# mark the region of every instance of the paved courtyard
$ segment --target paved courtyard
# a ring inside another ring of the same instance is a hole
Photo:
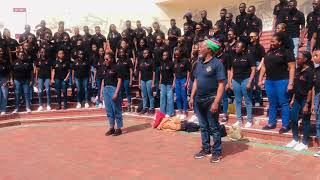
[[[107,137],[103,135],[107,128],[105,123],[40,124],[18,127],[4,128],[0,129],[0,179],[7,180],[76,180],[137,179],[167,179],[186,179],[195,180],[199,179],[232,180],[242,180],[255,179],[260,180],[277,179],[290,180],[301,179],[320,180],[320,160],[313,157],[310,152],[296,153],[280,147],[250,142],[231,142],[226,139],[223,143],[223,161],[218,164],[209,164],[209,158],[198,160],[193,160],[193,154],[199,150],[200,144],[200,135],[196,134],[160,132],[149,128],[149,122],[143,120],[125,119],[125,134],[119,137]]]

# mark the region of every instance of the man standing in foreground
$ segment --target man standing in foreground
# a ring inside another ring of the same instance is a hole
[[[212,156],[210,162],[213,163],[218,163],[222,158],[220,126],[218,118],[219,118],[219,104],[223,94],[224,90],[224,80],[226,79],[224,71],[225,71],[223,64],[215,57],[217,51],[221,48],[221,44],[217,41],[213,39],[209,39],[201,43],[199,48],[199,52],[204,59],[200,62],[199,62],[194,73],[195,80],[194,80],[192,92],[189,104],[191,108],[195,107],[200,126],[201,134],[202,146],[202,150],[198,153],[194,155],[194,159],[200,159],[207,156]],[[210,145],[210,136],[212,134],[214,143],[212,149]],[[194,102],[196,104],[194,107]]]

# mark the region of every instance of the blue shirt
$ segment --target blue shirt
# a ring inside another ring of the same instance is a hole
[[[225,69],[223,65],[217,58],[212,58],[209,62],[205,63],[202,61],[198,63],[195,71],[194,72],[194,76],[197,81],[197,96],[200,97],[206,97],[215,96],[217,92],[218,86],[218,81],[225,80],[226,78],[225,73]]]

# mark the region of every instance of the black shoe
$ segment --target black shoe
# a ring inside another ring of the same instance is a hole
[[[58,105],[57,108],[57,110],[61,110],[61,105]]]
[[[288,127],[283,127],[279,130],[279,134],[283,134],[288,132],[289,130],[290,132],[290,128]]]
[[[63,107],[64,111],[65,110],[69,108],[66,106]]]
[[[114,134],[115,133],[115,129],[114,128],[110,128],[110,130],[105,133],[105,136],[109,136]]]
[[[261,129],[264,130],[269,130],[277,128],[276,127],[276,125],[269,125],[269,124],[265,126]]]
[[[122,130],[120,129],[116,129],[113,135],[114,136],[118,136],[122,134]]]
[[[223,156],[219,153],[213,153],[211,159],[210,158],[210,163],[217,163],[221,161],[222,157]]]
[[[150,116],[151,115],[154,115],[155,114],[155,110],[153,109],[149,111]]]
[[[148,112],[148,110],[147,109],[143,109],[139,114],[142,115]]]
[[[206,157],[208,157],[212,155],[210,150],[202,149],[199,153],[195,154],[194,157],[196,159],[200,159]]]

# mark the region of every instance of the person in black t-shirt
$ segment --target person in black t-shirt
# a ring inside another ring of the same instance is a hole
[[[104,102],[106,107],[107,115],[109,121],[110,129],[104,134],[107,136],[113,135],[114,136],[118,136],[122,134],[122,130],[121,129],[123,126],[122,110],[121,103],[122,99],[120,94],[122,81],[121,76],[122,76],[121,72],[118,71],[116,66],[113,62],[112,55],[110,54],[106,54],[104,60],[105,58],[105,69],[103,75],[104,79],[103,79],[101,88],[103,88],[103,92]],[[101,93],[101,98],[102,96],[102,91]],[[115,126],[117,126],[116,130]]]
[[[190,27],[190,30],[193,34],[195,31],[196,22],[192,20],[192,14],[193,13],[190,12],[186,13],[183,17],[183,19],[186,19],[186,21],[183,26],[185,27],[186,25]]]
[[[107,37],[108,42],[109,46],[114,54],[116,53],[116,50],[120,43],[121,38],[121,34],[117,31],[116,26],[113,24],[111,24],[109,29],[109,33]]]
[[[126,58],[130,59],[132,63],[133,64],[137,63],[135,62],[136,60],[135,50],[130,48],[129,43],[126,41],[128,40],[122,39],[120,43],[120,45],[116,52],[116,59],[118,59],[119,54],[119,50],[122,49],[125,51]]]
[[[37,73],[35,73],[38,86],[38,91],[39,106],[38,111],[42,111],[43,110],[42,101],[42,94],[44,90],[46,90],[47,100],[47,111],[50,111],[51,109],[51,92],[50,88],[51,78],[52,64],[50,64],[48,59],[46,56],[44,47],[39,50],[39,57],[37,61],[35,62],[36,72]]]
[[[26,110],[29,114],[31,112],[30,105],[30,86],[32,85],[33,73],[33,67],[32,63],[28,62],[26,58],[26,56],[24,52],[18,52],[17,54],[17,58],[13,64],[12,65],[12,72],[14,81],[15,93],[15,109],[12,113],[17,113],[18,112],[21,94],[22,91],[24,94],[25,101],[26,105]]]
[[[259,43],[259,37],[257,32],[251,32],[249,36],[250,38],[250,42],[248,46],[248,54],[249,54],[254,58],[256,66],[256,72],[254,80],[254,98],[255,106],[257,107],[261,106],[263,102],[262,97],[262,93],[260,87],[258,86],[259,78],[259,72],[261,68],[260,64],[265,55],[265,50],[263,46]]]
[[[8,87],[10,80],[10,63],[8,59],[5,59],[5,49],[2,47],[0,47],[0,81],[1,85],[0,96],[0,109],[1,115],[7,114],[6,113],[7,109],[8,91]]]
[[[175,81],[175,90],[176,98],[177,108],[179,111],[179,113],[178,117],[183,120],[187,117],[188,108],[187,91],[189,85],[190,75],[190,63],[188,59],[183,57],[181,52],[179,48],[174,51],[174,73],[176,78]]]
[[[46,39],[44,38],[46,33],[49,33],[52,37],[52,31],[48,28],[46,26],[46,22],[43,20],[41,20],[40,25],[37,25],[36,28],[40,26],[40,28],[36,31],[36,35],[37,39],[42,40]]]
[[[143,54],[144,50],[149,49],[148,45],[147,40],[148,39],[144,38],[140,40],[137,50],[137,60],[135,64],[134,65],[134,76],[137,77],[138,77],[138,73],[139,73],[137,69],[138,69],[138,66],[143,58]]]
[[[55,47],[56,45],[55,49],[63,49],[65,54],[65,59],[66,61],[70,61],[71,57],[71,55],[72,47],[73,47],[71,42],[70,39],[69,35],[63,35],[63,37],[62,41],[61,41],[57,43],[55,43]]]
[[[40,48],[44,48],[46,51],[46,55],[48,56],[50,63],[53,63],[55,61],[56,51],[56,47],[52,41],[52,35],[49,33],[45,33],[44,35],[44,39],[40,41],[40,45],[39,46]]]
[[[84,43],[82,43],[85,50],[89,50],[91,47],[91,45],[93,41],[93,37],[89,32],[89,28],[88,26],[84,26],[83,29],[84,33],[85,33],[82,37],[82,42]],[[78,39],[77,44],[79,41]]]
[[[199,44],[196,44],[193,46],[192,53],[190,60],[190,82],[188,88],[188,94],[191,94],[192,89],[193,85],[194,77],[194,72],[196,68],[197,64],[199,61]]]
[[[194,32],[191,28],[190,26],[186,25],[184,25],[184,36],[183,34],[185,46],[187,51],[185,55],[184,53],[184,56],[190,58],[192,49],[193,41],[195,36]]]
[[[64,51],[62,50],[58,50],[56,60],[52,67],[51,83],[55,85],[55,88],[57,92],[57,104],[58,102],[57,110],[60,110],[61,108],[61,93],[63,93],[64,107],[64,109],[67,109],[67,104],[68,96],[67,94],[68,80],[70,76],[70,62],[66,61],[64,58]]]
[[[262,62],[262,66],[260,72],[259,81],[259,85],[262,89],[264,76],[266,73],[265,87],[269,101],[269,118],[268,125],[262,128],[265,130],[275,129],[276,127],[277,106],[280,105],[282,113],[282,127],[279,132],[280,134],[288,132],[290,130],[289,123],[289,114],[290,110],[289,107],[289,103],[288,92],[293,90],[294,77],[295,71],[295,59],[293,53],[285,48],[283,43],[284,43],[285,38],[282,33],[277,33],[272,37],[270,45],[270,49]]]
[[[107,40],[106,40],[105,36],[101,34],[101,31],[100,26],[96,26],[95,29],[96,35],[95,33],[92,37],[92,42],[96,44],[97,44],[98,48],[105,48]]]
[[[148,48],[151,50],[153,50],[153,49],[155,45],[156,37],[152,35],[153,31],[152,27],[148,27],[147,30],[148,35],[147,35],[146,39]]]
[[[202,10],[201,13],[201,21],[199,23],[202,25],[205,36],[208,36],[209,34],[210,29],[212,29],[212,21],[208,20],[207,17],[207,12],[206,10]]]
[[[285,48],[293,52],[294,48],[294,44],[292,39],[288,34],[286,28],[287,28],[286,24],[282,23],[281,23],[277,25],[276,29],[276,33],[283,33],[285,37],[285,41],[284,39],[285,43],[284,41]]]
[[[225,25],[223,30],[225,33],[226,35],[228,31],[232,30],[236,31],[236,25],[233,21],[233,14],[231,13],[227,13],[225,17]]]
[[[27,40],[30,35],[32,37],[32,41],[36,43],[36,36],[30,32],[31,30],[31,29],[30,25],[25,25],[25,32],[20,35],[19,38],[19,42],[20,44]]]
[[[143,58],[138,66],[139,76],[139,86],[142,92],[143,104],[143,109],[140,113],[140,114],[144,114],[148,112],[147,103],[147,102],[149,98],[150,111],[149,111],[151,114],[154,113],[154,104],[153,89],[155,86],[155,65],[154,60],[150,57],[152,57],[149,50],[147,48],[143,53]]]
[[[81,103],[83,99],[85,102],[85,108],[89,108],[89,98],[88,85],[91,74],[90,71],[90,64],[85,58],[84,51],[80,50],[77,53],[77,58],[73,64],[72,67],[72,74],[73,84],[76,84],[77,90],[77,104],[76,108],[81,108]]]
[[[236,32],[234,30],[230,30],[229,32],[228,30],[227,37],[227,42],[225,43],[226,45],[225,51],[227,55],[234,53],[235,51],[236,44],[237,40]]]
[[[54,33],[53,40],[55,44],[61,43],[63,40],[64,36],[68,36],[69,40],[70,38],[69,34],[65,31],[64,26],[62,25],[60,26],[59,24],[59,27],[58,32]]]
[[[242,114],[242,99],[244,98],[245,100],[247,116],[247,122],[245,126],[246,128],[250,128],[253,122],[252,111],[252,92],[253,82],[255,74],[256,68],[256,61],[251,55],[246,52],[247,48],[245,43],[241,42],[237,42],[235,54],[230,57],[230,62],[229,67],[230,73],[230,77],[228,78],[229,82],[228,81],[229,86],[233,91],[235,95],[236,107],[236,114],[237,122],[233,125],[241,127],[243,119]]]
[[[300,151],[308,149],[309,139],[311,129],[310,125],[311,110],[312,96],[313,80],[314,78],[312,57],[311,52],[304,51],[299,53],[297,61],[298,68],[297,69],[294,81],[293,92],[293,97],[290,104],[291,110],[290,118],[293,136],[293,140],[288,144],[285,146],[289,148],[293,148],[297,151]],[[299,115],[302,111],[302,122],[303,126],[302,130],[303,134],[303,139],[299,144],[299,132],[298,127]]]
[[[274,15],[273,24],[273,30],[275,30],[276,26],[279,24],[286,14],[288,10],[288,0],[280,0],[280,2],[274,6],[273,15]]]
[[[251,6],[248,8],[247,15],[247,19],[246,30],[244,35],[247,36],[249,36],[251,32],[257,32],[259,33],[259,37],[261,37],[263,27],[262,20],[255,15],[256,11],[256,10],[255,6]]]
[[[210,30],[210,38],[216,39],[218,41],[223,44],[226,40],[226,37],[224,32],[222,31],[220,23],[214,25],[212,30]]]
[[[74,34],[71,38],[70,40],[72,48],[73,49],[75,47],[78,40],[84,38],[80,35],[80,31],[79,27],[75,27],[74,30]]]
[[[134,50],[135,48],[136,35],[135,31],[131,28],[131,21],[127,20],[126,23],[126,29],[120,34],[124,34],[127,39],[128,43],[130,48]]]
[[[9,57],[11,60],[11,62],[15,61],[16,57],[16,52],[17,48],[19,45],[17,41],[15,39],[11,38],[11,34],[9,30],[8,29],[4,29],[3,34],[3,38],[6,42],[6,45],[7,47],[10,51]]]
[[[176,21],[175,19],[171,19],[170,21],[171,27],[168,31],[168,38],[169,42],[170,54],[172,54],[174,47],[176,47],[178,43],[178,39],[181,35],[181,30],[176,25]]]
[[[104,74],[105,66],[104,60],[105,52],[103,48],[100,48],[99,51],[98,57],[95,58],[96,62],[93,64],[95,69],[94,74],[94,81],[91,83],[96,84],[97,89],[96,108],[102,108],[103,106],[100,95],[101,93],[102,88],[101,85],[102,82],[104,77],[103,74]]]
[[[135,29],[136,39],[135,44],[136,42],[135,46],[135,50],[137,50],[137,46],[141,39],[145,38],[146,36],[146,31],[142,28],[141,21],[139,20],[135,22],[137,23],[136,24],[137,28]]]
[[[197,24],[196,27],[195,35],[193,40],[193,44],[198,44],[198,43],[203,41],[209,36],[207,35],[206,35],[201,24]]]
[[[243,36],[246,28],[247,15],[246,10],[246,5],[245,3],[241,3],[239,6],[239,10],[240,14],[236,17],[236,23],[237,27],[236,29],[236,33],[238,37]]]
[[[163,54],[162,61],[160,69],[160,87],[161,91],[160,100],[160,111],[170,117],[174,115],[174,99],[173,90],[175,86],[175,85],[174,64],[170,58],[169,53],[168,51],[164,51]]]
[[[226,11],[228,10],[224,8],[220,10],[220,20],[218,20],[215,24],[215,25],[219,25],[220,29],[221,27],[222,33],[227,33],[225,32],[226,20],[226,15],[228,12]]]
[[[128,106],[128,112],[131,112],[131,101],[130,88],[132,87],[133,73],[133,66],[132,61],[128,58],[127,57],[125,53],[126,53],[124,49],[120,49],[119,52],[119,57],[116,64],[118,72],[120,72],[122,81],[121,93],[121,97],[123,98],[125,97],[127,98]],[[125,94],[126,96],[123,95]]]
[[[313,34],[317,31],[318,27],[319,25],[320,27],[320,0],[313,0],[313,8],[314,10],[308,14],[307,19],[306,17],[307,24],[304,37],[307,35],[308,43],[307,41],[307,46],[306,50],[310,52],[311,50],[311,42]]]
[[[154,22],[153,25],[154,32],[153,35],[156,39],[157,36],[160,36],[164,41],[165,37],[165,33],[162,31],[161,31],[159,22]]]

